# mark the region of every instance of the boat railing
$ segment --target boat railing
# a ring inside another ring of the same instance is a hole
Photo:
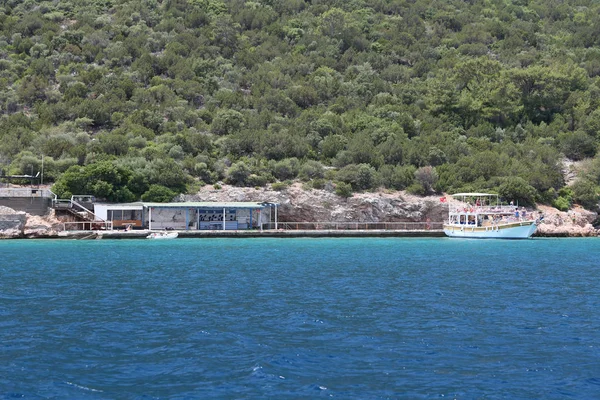
[[[503,214],[513,213],[518,210],[520,211],[520,208],[513,205],[482,206],[462,205],[458,205],[450,208],[450,212],[455,213],[473,213],[471,214],[480,213],[505,213]]]
[[[505,215],[496,219],[488,220],[483,220],[483,225],[494,225],[511,223],[520,222],[525,222],[538,220],[540,216],[533,213],[528,213],[524,216],[520,214],[518,217],[515,215]],[[462,222],[455,218],[450,218],[446,223],[453,225],[475,225],[476,222],[475,219],[466,222]]]

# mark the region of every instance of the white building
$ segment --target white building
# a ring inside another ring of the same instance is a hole
[[[111,204],[95,203],[94,212],[98,219],[112,222],[113,228],[121,228],[128,227],[155,230],[234,230],[257,229],[277,229],[277,203],[234,202],[190,202],[168,203],[153,203],[137,202],[124,204]]]

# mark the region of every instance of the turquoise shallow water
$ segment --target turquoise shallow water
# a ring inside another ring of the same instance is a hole
[[[0,398],[90,398],[94,399],[217,398],[339,398],[382,399],[386,398],[591,399],[600,396],[599,239],[537,239],[522,241],[439,239],[181,239],[170,241],[117,240],[77,241],[0,241]]]

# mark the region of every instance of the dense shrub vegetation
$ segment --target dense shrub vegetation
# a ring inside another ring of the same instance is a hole
[[[312,0],[90,0],[38,1],[4,0],[0,7],[0,166],[13,175],[40,170],[43,154],[46,181],[56,181],[55,189],[61,196],[77,192],[119,201],[143,198],[160,200],[202,184],[218,185],[218,181],[250,186],[300,179],[317,188],[332,180],[341,196],[382,186],[424,194],[443,191],[494,190],[523,204],[541,201],[564,209],[574,201],[595,208],[600,176],[595,160],[568,196],[558,196],[564,185],[561,159],[584,160],[597,158],[600,123],[600,3],[593,0],[378,0],[370,1]]]

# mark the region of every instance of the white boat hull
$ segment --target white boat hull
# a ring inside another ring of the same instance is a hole
[[[526,239],[531,237],[538,227],[535,221],[525,221],[501,225],[485,227],[478,227],[470,225],[456,225],[444,224],[444,232],[448,237],[471,238],[481,238],[510,239]]]
[[[178,237],[178,233],[176,232],[162,233],[164,232],[155,232],[150,234],[145,238],[150,239],[157,240],[174,239]]]

